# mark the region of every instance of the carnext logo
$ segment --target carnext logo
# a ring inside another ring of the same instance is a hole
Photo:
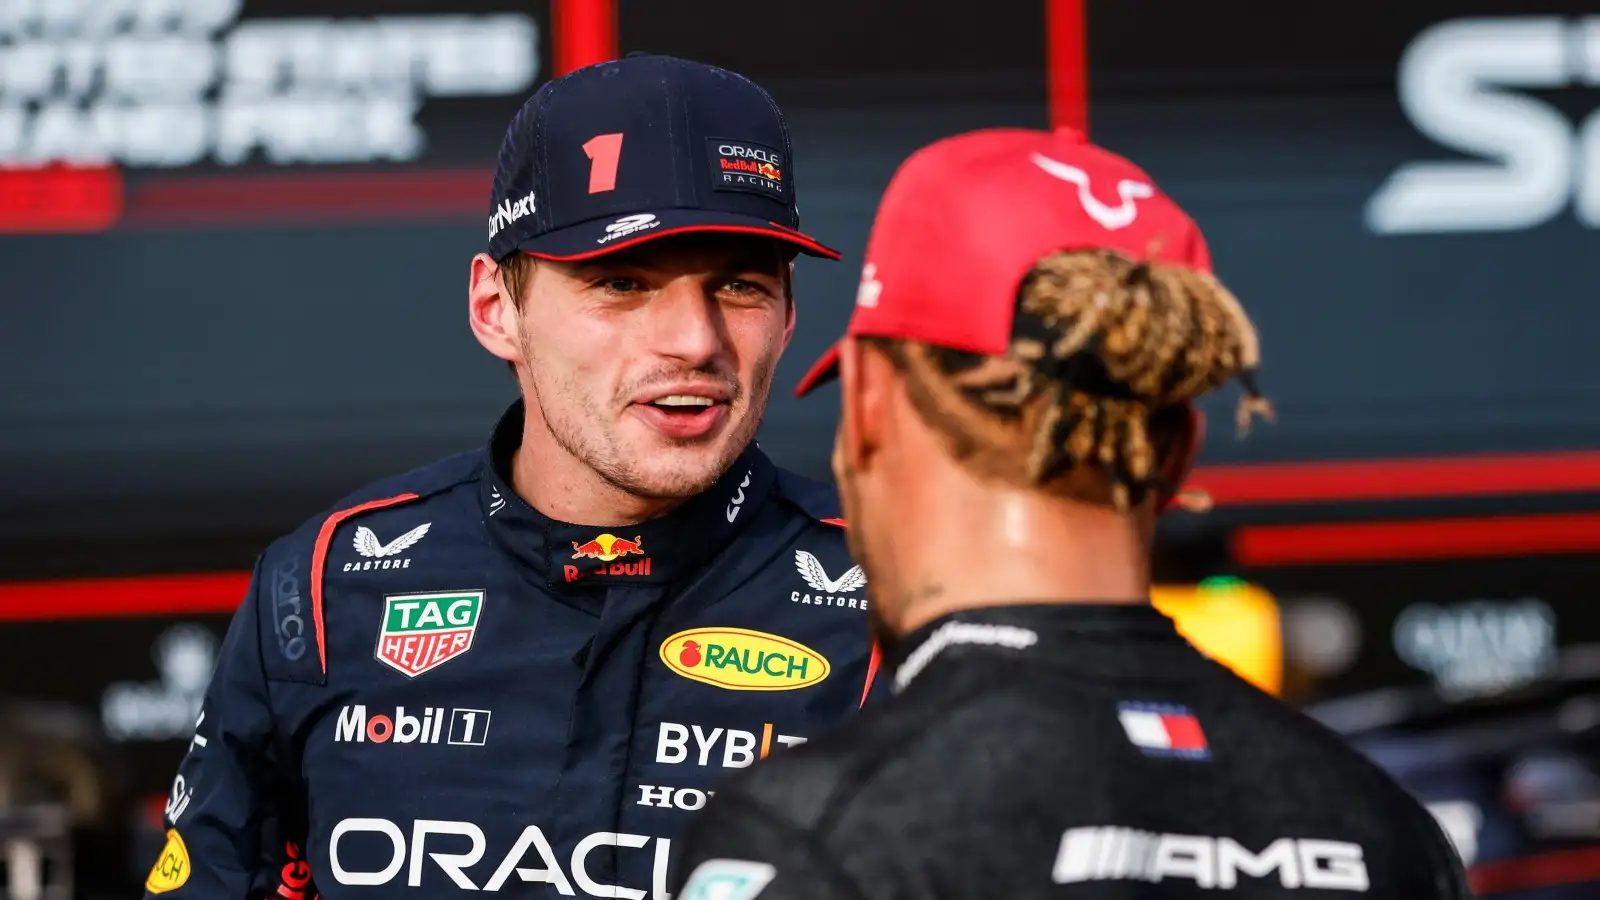
[[[492,238],[505,227],[536,211],[535,193],[530,191],[526,196],[516,199],[506,199],[501,202],[489,220],[489,237]]]

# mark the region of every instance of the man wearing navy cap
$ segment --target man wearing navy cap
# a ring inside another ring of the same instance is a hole
[[[192,742],[166,807],[167,842],[145,889],[182,898],[434,897],[471,891],[664,900],[674,836],[720,775],[792,746],[856,710],[871,695],[876,664],[867,635],[865,578],[849,557],[833,490],[777,469],[753,443],[777,362],[794,328],[791,264],[795,254],[838,255],[799,230],[791,145],[780,112],[762,88],[731,72],[668,57],[640,55],[583,69],[542,86],[511,122],[501,152],[487,219],[488,247],[471,261],[468,310],[473,335],[514,370],[521,396],[495,427],[486,447],[365,488],[267,549],[228,635]]]
[[[874,583],[873,621],[882,638],[896,696],[842,728],[726,780],[685,837],[682,900],[972,900],[1042,898],[1355,897],[1419,900],[1469,897],[1456,855],[1424,808],[1338,737],[1198,652],[1150,602],[1150,552],[1158,513],[1177,496],[1201,441],[1196,399],[1237,378],[1245,390],[1238,424],[1271,409],[1256,391],[1257,335],[1240,302],[1213,276],[1207,244],[1195,223],[1134,164],[1071,133],[999,129],[950,137],[917,151],[892,178],[872,229],[855,313],[844,340],[811,370],[800,390],[837,376],[843,404],[833,460],[858,557]]]

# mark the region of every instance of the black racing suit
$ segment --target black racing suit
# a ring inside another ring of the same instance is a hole
[[[1146,604],[993,607],[942,618],[911,634],[894,653],[896,697],[840,728],[727,779],[689,829],[679,871],[688,877],[677,900],[961,898],[1301,897],[1468,898],[1458,859],[1430,815],[1393,781],[1328,730],[1258,690],[1189,646],[1166,617]]]

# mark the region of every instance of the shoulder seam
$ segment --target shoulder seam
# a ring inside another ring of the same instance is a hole
[[[483,463],[481,459],[475,461],[466,471],[453,478],[422,490],[413,489],[403,483],[407,478],[406,473],[376,482],[364,489],[341,498],[325,518],[366,502],[356,499],[365,495],[375,487],[389,485],[395,486],[373,492],[385,497],[411,493],[416,501],[426,500],[482,478]]]
[[[791,485],[808,485],[820,490],[828,490],[828,486],[784,469],[775,467],[774,486],[774,495],[788,506],[799,511],[802,516],[811,521],[836,525],[843,528],[843,519],[828,515],[839,509],[836,491],[832,492],[830,502],[815,503],[811,500],[798,496],[789,489]]]
[[[408,504],[423,499],[423,495],[412,493],[402,493],[390,497],[377,499],[335,511],[328,515],[320,526],[312,550],[309,577],[313,620],[322,675],[327,676],[327,644],[324,623],[323,577],[325,573],[326,558],[329,551],[334,533],[340,525],[367,512]]]

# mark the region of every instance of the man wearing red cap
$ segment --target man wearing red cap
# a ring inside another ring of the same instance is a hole
[[[838,731],[726,780],[689,831],[679,900],[1210,896],[1215,889],[1248,896],[1468,897],[1458,859],[1425,809],[1337,737],[1200,654],[1149,603],[1150,549],[1159,512],[1176,498],[1201,442],[1201,419],[1192,401],[1235,377],[1245,387],[1239,425],[1271,409],[1256,391],[1257,335],[1239,302],[1214,276],[1200,230],[1139,168],[1072,133],[993,129],[946,139],[917,152],[897,172],[878,210],[849,335],[806,376],[801,392],[837,375],[843,400],[833,462],[851,528],[847,536],[873,587],[872,618],[893,667],[896,697]]]

